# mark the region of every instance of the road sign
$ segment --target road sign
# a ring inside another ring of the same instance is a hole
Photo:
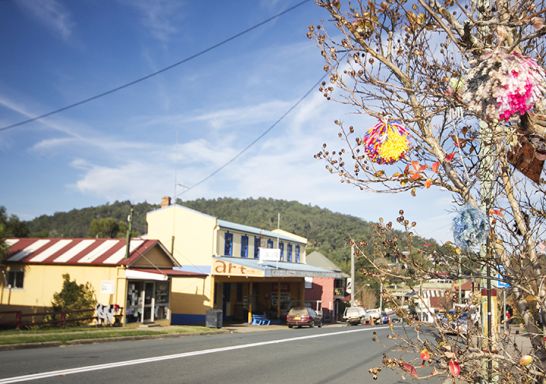
[[[497,270],[498,268],[499,273],[497,275],[497,280],[494,281],[494,283],[497,287],[498,288],[506,288],[510,287],[510,284],[508,282],[504,281],[507,278],[502,276],[505,272],[505,269],[503,265],[498,265]]]

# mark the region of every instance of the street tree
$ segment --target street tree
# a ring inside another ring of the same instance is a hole
[[[472,382],[483,378],[482,365],[489,365],[487,373],[507,382],[528,382],[543,378],[546,371],[546,350],[544,346],[544,325],[546,321],[546,264],[544,260],[546,205],[543,166],[546,155],[546,117],[544,57],[545,49],[544,1],[478,0],[355,1],[317,0],[329,15],[329,22],[309,27],[308,36],[317,40],[328,76],[319,89],[325,98],[351,106],[357,113],[377,120],[375,126],[360,126],[336,119],[341,145],[325,144],[315,157],[326,162],[326,170],[339,176],[343,182],[368,191],[417,194],[421,189],[438,188],[450,192],[457,215],[454,225],[454,240],[458,252],[414,257],[418,250],[412,249],[406,262],[408,249],[391,252],[406,268],[378,265],[370,257],[366,273],[382,279],[387,276],[416,281],[433,278],[435,269],[425,263],[435,262],[453,276],[458,276],[462,249],[466,264],[474,266],[473,277],[481,277],[485,288],[490,288],[490,277],[499,275],[512,285],[509,293],[532,345],[529,355],[507,348],[495,340],[493,326],[483,319],[482,330],[455,340],[441,336],[433,346],[430,340],[419,338],[411,345],[435,365],[431,375],[446,374]],[[415,377],[420,376],[409,362],[385,357],[385,365],[398,367]],[[410,236],[414,226],[401,212],[397,221]],[[436,318],[434,324],[441,332],[443,324]],[[486,327],[492,332],[480,334]]]

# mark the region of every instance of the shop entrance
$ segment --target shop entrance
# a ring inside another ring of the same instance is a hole
[[[258,281],[238,281],[217,279],[215,289],[215,304],[217,309],[222,308],[223,312],[224,322],[243,323],[250,322],[249,315],[253,314],[266,315],[268,319],[281,323],[285,318],[288,311],[292,306],[303,305],[303,279],[298,279],[268,282]]]
[[[147,281],[129,280],[128,285],[126,311],[126,323],[136,322],[147,323],[167,319],[168,314],[169,296],[169,281]]]

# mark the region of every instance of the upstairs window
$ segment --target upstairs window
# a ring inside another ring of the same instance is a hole
[[[287,247],[287,260],[288,262],[292,262],[292,244],[288,244]]]
[[[249,240],[247,235],[242,235],[241,238],[241,247],[240,256],[243,258],[248,258],[248,240]]]
[[[272,239],[268,239],[267,244],[267,248],[273,248],[274,244]]]
[[[301,246],[297,245],[295,247],[295,261],[296,263],[300,263],[300,247]]]
[[[261,246],[261,238],[259,237],[255,237],[254,240],[254,257],[255,259],[259,257],[259,249]]]
[[[11,288],[23,288],[24,275],[24,271],[8,271],[7,280],[8,286]]]
[[[282,242],[281,241],[279,245],[280,251],[280,259],[283,260],[284,258],[284,243]]]
[[[228,232],[224,235],[225,244],[224,242],[224,255],[227,256],[232,256],[233,250],[233,234],[232,234]]]

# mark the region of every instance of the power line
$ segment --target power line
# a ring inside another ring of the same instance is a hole
[[[205,182],[217,174],[225,168],[236,160],[249,149],[265,136],[272,130],[305,99],[319,84],[321,84],[328,74],[326,73],[306,91],[304,95],[299,98],[299,99],[268,128],[263,132],[255,139],[246,146],[241,150],[233,157],[208,175],[196,183],[187,188],[175,196],[175,198],[184,194]]]
[[[185,58],[170,65],[144,76],[106,91],[54,110],[43,114],[5,126],[0,128],[0,132],[4,131],[33,122],[76,107],[119,91],[158,75],[201,56],[233,40],[248,33],[297,8],[312,0],[303,0],[279,13],[276,14],[256,24],[221,41],[211,46]]]

